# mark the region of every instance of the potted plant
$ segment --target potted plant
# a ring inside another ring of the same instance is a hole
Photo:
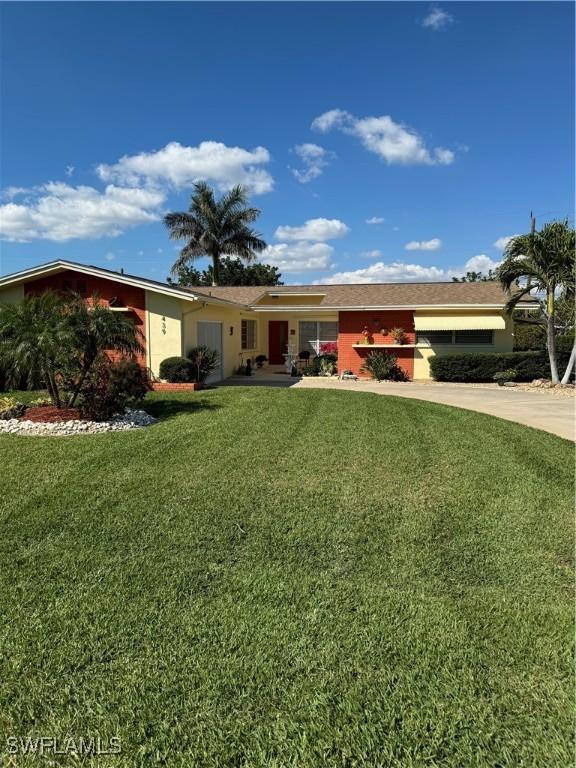
[[[380,330],[380,334],[383,336],[387,336],[389,331],[388,330],[386,327],[382,327]]]
[[[367,326],[364,326],[362,333],[363,339],[363,344],[371,344],[372,342],[372,337],[370,331]]]
[[[266,355],[262,354],[255,356],[255,361],[258,368],[262,368],[267,359]]]
[[[405,337],[405,333],[404,329],[400,327],[396,327],[391,330],[391,334],[395,344],[400,346],[404,341]]]

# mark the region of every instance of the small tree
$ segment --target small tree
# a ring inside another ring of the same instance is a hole
[[[258,262],[247,265],[237,258],[225,257],[220,260],[219,275],[219,285],[226,286],[272,286],[283,285],[280,272],[277,267]],[[213,268],[210,264],[207,269],[202,271],[190,266],[186,265],[178,268],[175,274],[175,279],[168,277],[168,282],[186,286],[212,286],[214,282],[214,275]]]
[[[557,307],[559,300],[567,302],[571,305],[570,318],[574,319],[575,263],[575,232],[567,220],[547,223],[541,230],[512,238],[506,246],[503,261],[497,271],[498,278],[503,286],[511,295],[506,307],[508,312],[512,313],[523,296],[533,293],[540,306],[540,315],[534,318],[535,322],[541,322],[546,328],[546,347],[549,355],[552,383],[559,384],[559,378],[556,353]],[[576,356],[576,343],[562,380],[563,385],[569,381]]]

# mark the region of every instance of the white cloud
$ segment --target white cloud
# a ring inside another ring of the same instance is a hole
[[[296,145],[293,149],[294,153],[299,157],[302,162],[304,167],[301,169],[291,169],[293,174],[300,183],[307,183],[318,177],[323,173],[323,169],[328,165],[332,154],[319,145],[312,143],[304,143],[306,144]]]
[[[65,174],[67,177],[71,177],[73,174],[75,170],[75,166],[71,165],[67,165],[65,169]]]
[[[110,262],[114,260],[115,260],[116,256],[114,252],[109,252],[104,255],[104,259]]]
[[[449,13],[436,6],[431,6],[429,13],[420,21],[421,27],[428,28],[435,30],[439,30],[453,23],[454,17]]]
[[[385,219],[382,217],[374,216],[365,220],[365,223],[371,225],[378,225],[384,223]]]
[[[366,258],[370,259],[374,259],[381,258],[383,254],[381,253],[383,252],[378,249],[374,249],[372,250],[364,251],[360,253],[360,256]]]
[[[293,241],[307,241],[322,242],[332,239],[338,239],[344,237],[350,230],[343,222],[338,219],[317,218],[306,221],[303,225],[294,227],[290,226],[281,226],[276,229],[275,236],[278,239]]]
[[[343,129],[350,121],[352,115],[344,110],[338,109],[334,109],[326,112],[313,120],[311,128],[324,134],[335,128]]]
[[[313,271],[329,269],[331,265],[331,258],[334,250],[332,246],[325,243],[313,243],[304,241],[287,244],[283,243],[268,246],[262,253],[260,257],[263,262],[278,267],[282,273]]]
[[[9,203],[0,207],[0,237],[7,240],[21,242],[43,239],[61,242],[78,238],[98,238],[104,236],[115,236],[137,225],[158,220],[160,216],[159,208],[164,201],[164,194],[156,190],[122,188],[112,185],[107,186],[103,193],[90,186],[72,186],[59,182],[51,182],[31,191],[33,198],[24,204]]]
[[[405,244],[405,249],[411,251],[435,251],[442,247],[442,241],[438,238],[434,238],[427,241],[411,241]]]
[[[497,239],[493,244],[495,248],[503,252],[511,239],[519,235],[512,235],[510,236],[503,236]]]
[[[420,282],[451,281],[452,277],[460,277],[471,271],[480,272],[487,275],[490,270],[495,270],[499,264],[482,253],[467,260],[464,266],[444,268],[395,261],[388,263],[380,261],[367,267],[355,270],[338,272],[329,277],[314,282],[329,284],[352,283],[407,282]]]
[[[411,281],[416,282],[435,281],[447,279],[444,271],[435,267],[428,267],[396,261],[387,264],[381,261],[367,267],[355,270],[336,273],[329,278],[317,282],[323,282],[328,284],[351,283],[407,282]]]
[[[480,254],[469,259],[466,263],[464,269],[464,274],[468,271],[482,272],[486,276],[490,270],[494,271],[499,266],[501,262],[493,260],[484,254]]]
[[[2,192],[0,196],[3,199],[12,200],[16,198],[16,197],[20,197],[31,192],[31,190],[27,188],[14,186],[10,186],[5,188]]]
[[[242,184],[246,186],[255,194],[270,192],[273,188],[273,178],[262,166],[270,161],[270,154],[265,147],[257,147],[252,150],[247,150],[240,147],[229,147],[220,142],[206,141],[196,146],[184,146],[177,142],[171,142],[158,151],[144,152],[131,156],[125,155],[117,163],[110,165],[102,164],[97,167],[97,173],[103,181],[113,181],[125,185],[158,184],[171,186],[176,189],[190,186],[194,183],[203,180],[213,183],[222,191],[230,189],[233,185]]]
[[[312,128],[322,133],[336,129],[360,139],[366,149],[376,154],[388,164],[411,165],[450,165],[455,157],[451,150],[440,147],[429,149],[425,146],[423,138],[415,131],[400,123],[395,122],[389,115],[359,118],[343,110],[335,109],[322,114],[312,122]]]

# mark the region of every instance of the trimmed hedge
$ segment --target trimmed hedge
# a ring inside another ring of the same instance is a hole
[[[486,353],[467,353],[435,356],[430,359],[430,368],[433,378],[438,381],[451,382],[492,382],[494,374],[510,369],[517,370],[516,381],[521,382],[531,381],[540,378],[549,379],[551,375],[547,352],[534,351],[534,352]],[[562,375],[568,361],[569,353],[561,352],[557,356],[560,375]]]
[[[170,357],[165,359],[160,363],[159,370],[160,378],[166,380],[171,383],[183,383],[195,381],[195,367],[190,359],[179,357]]]

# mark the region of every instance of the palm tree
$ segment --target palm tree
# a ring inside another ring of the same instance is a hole
[[[497,271],[501,284],[511,295],[506,307],[507,311],[511,313],[523,296],[533,293],[540,302],[542,316],[546,329],[546,344],[550,362],[551,378],[554,384],[560,384],[556,356],[556,307],[559,296],[572,301],[574,297],[575,263],[575,232],[567,220],[547,223],[541,230],[512,238],[507,245],[504,254],[504,259]],[[570,362],[561,383],[568,383],[576,352],[573,349]]]
[[[173,275],[196,259],[206,256],[212,258],[213,276],[213,285],[218,285],[220,260],[221,256],[235,256],[249,262],[256,258],[256,254],[265,249],[267,243],[248,225],[256,220],[260,213],[259,209],[247,207],[247,190],[241,186],[236,186],[217,200],[211,187],[205,181],[195,184],[188,212],[180,212],[170,213],[165,216],[164,221],[169,230],[171,239],[187,241],[172,269]]]
[[[39,378],[44,381],[51,399],[56,407],[73,406],[85,380],[97,360],[107,351],[133,356],[143,351],[140,332],[129,319],[101,304],[96,295],[88,305],[79,295],[65,296],[48,290],[37,296],[26,297],[20,302],[0,305],[0,365],[6,368],[9,382],[25,379],[30,383]]]
[[[65,306],[61,296],[51,291],[46,291],[40,295],[26,297],[20,302],[0,305],[0,363],[6,369],[9,386],[18,381],[26,381],[29,386],[41,377],[47,388],[52,401],[58,408],[62,405],[58,378],[69,362],[66,350],[70,349],[73,334],[65,322]]]
[[[83,384],[98,358],[106,351],[119,353],[125,357],[133,357],[143,353],[142,334],[130,319],[102,304],[98,295],[94,293],[88,303],[79,296],[75,296],[68,308],[67,321],[73,336],[73,347],[77,370],[71,390],[70,407],[74,406]]]

